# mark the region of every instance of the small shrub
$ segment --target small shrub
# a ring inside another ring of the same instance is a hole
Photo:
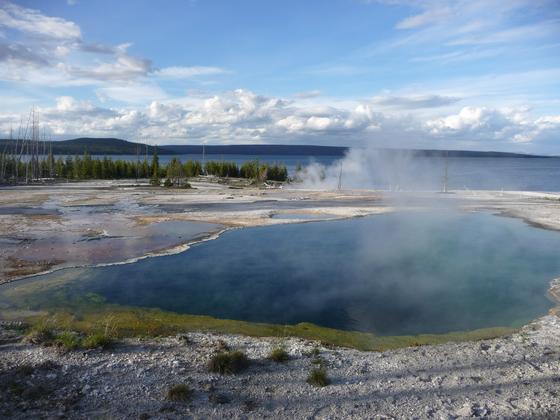
[[[77,334],[73,332],[69,331],[65,331],[59,334],[58,334],[54,342],[56,345],[67,350],[74,350],[80,347],[81,341]]]
[[[167,392],[167,399],[171,401],[180,402],[184,402],[190,399],[192,395],[192,391],[188,385],[184,384],[177,384],[170,387]]]
[[[83,341],[83,347],[87,349],[92,349],[101,347],[102,348],[106,348],[112,343],[112,339],[106,334],[102,333],[94,333],[87,336]]]
[[[330,381],[324,368],[313,368],[310,373],[308,377],[307,382],[308,383],[315,386],[322,387],[326,386],[330,384]]]
[[[26,341],[32,344],[45,345],[51,345],[55,337],[51,329],[45,326],[41,325],[35,327],[31,329],[31,331],[27,334]]]
[[[245,370],[249,365],[249,361],[245,354],[240,351],[228,351],[219,353],[212,357],[208,365],[209,372],[224,374],[234,374]]]
[[[279,363],[284,363],[288,361],[289,359],[289,355],[285,349],[281,347],[276,347],[278,348],[275,348],[269,353],[268,358],[273,361]]]
[[[172,182],[168,177],[164,182],[163,186],[169,188],[173,186],[173,183]]]

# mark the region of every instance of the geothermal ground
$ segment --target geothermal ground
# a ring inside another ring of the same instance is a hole
[[[225,229],[275,224],[308,222],[310,213],[314,220],[328,220],[377,214],[390,211],[396,206],[402,209],[427,208],[435,206],[445,206],[472,211],[486,210],[523,219],[530,223],[550,229],[560,230],[560,194],[523,192],[459,191],[448,194],[420,193],[382,193],[366,190],[318,191],[284,188],[252,188],[204,180],[193,183],[194,189],[156,189],[146,186],[107,181],[60,184],[50,186],[10,187],[0,189],[0,283],[26,276],[65,267],[91,265],[132,260],[148,255],[164,254],[184,250],[187,244],[209,237]],[[193,229],[192,223],[180,222],[204,222]],[[292,217],[283,218],[286,213]]]
[[[509,336],[483,341],[414,347],[377,353],[338,348],[326,348],[317,342],[294,339],[253,338],[205,333],[191,333],[171,338],[117,341],[109,349],[61,351],[57,346],[46,347],[25,342],[12,312],[0,310],[0,319],[5,318],[0,329],[0,417],[28,418],[41,417],[179,418],[183,417],[366,418],[558,417],[560,410],[560,323],[555,310]],[[191,190],[161,189],[107,182],[0,188],[0,283],[64,267],[112,263],[183,250],[191,243],[212,237],[225,229],[282,223],[308,222],[311,213],[314,221],[370,215],[400,209],[448,206],[468,211],[489,211],[515,217],[548,229],[560,230],[560,194],[516,192],[456,191],[450,194],[418,193],[383,193],[368,191],[309,191],[286,188],[261,189],[200,180]],[[215,353],[226,348],[245,351],[251,362],[247,370],[234,376],[208,373],[207,362]],[[317,388],[305,382],[310,369],[323,364],[332,384]],[[169,386],[185,383],[192,392],[184,402],[167,400]],[[287,362],[278,364],[267,359],[268,351],[281,344],[291,356]],[[559,293],[554,287],[550,294],[554,299]]]
[[[58,348],[21,343],[12,328],[0,330],[5,344],[0,345],[0,416],[4,418],[152,418],[156,419],[183,418],[435,418],[439,419],[479,417],[494,418],[558,418],[560,411],[560,319],[550,314],[510,336],[486,341],[409,348],[379,353],[337,348],[328,350],[317,343],[295,339],[276,339],[193,333],[156,340],[122,340],[106,350],[73,351],[63,352]],[[246,352],[250,362],[248,369],[238,374],[222,375],[208,372],[207,365],[211,356],[227,347]],[[318,362],[324,366],[331,383],[324,387],[313,386],[306,381],[310,371]],[[168,390],[177,384],[186,384],[191,391],[185,401],[169,401]],[[291,357],[284,364],[267,360],[268,353],[281,343]]]

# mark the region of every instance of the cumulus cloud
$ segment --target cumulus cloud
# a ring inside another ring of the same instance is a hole
[[[182,144],[219,143],[223,144],[246,143],[282,143],[340,145],[370,145],[374,147],[448,148],[453,149],[472,147],[480,149],[536,151],[540,143],[560,134],[560,115],[533,117],[528,108],[509,108],[463,107],[457,111],[425,120],[402,113],[385,113],[373,102],[364,101],[351,107],[311,106],[307,103],[260,95],[250,91],[240,89],[204,97],[199,96],[183,102],[162,99],[145,106],[114,108],[97,106],[88,101],[80,101],[68,96],[59,97],[53,106],[40,109],[41,120],[50,132],[61,138],[76,136],[113,136],[131,139],[149,137],[153,143],[177,143]],[[8,132],[10,125],[17,126],[20,117],[0,114],[0,132]]]
[[[458,138],[470,138],[480,141],[499,141],[507,143],[531,143],[536,141],[544,135],[560,135],[560,116],[548,116],[537,118],[531,118],[528,109],[490,109],[483,107],[463,107],[458,113],[427,121],[425,125],[431,135]]]

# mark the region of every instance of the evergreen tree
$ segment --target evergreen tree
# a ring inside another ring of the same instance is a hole
[[[157,149],[158,148],[154,147],[154,151],[152,159],[151,170],[151,178],[150,183],[155,186],[159,186],[160,184],[159,162],[159,159],[157,153]]]

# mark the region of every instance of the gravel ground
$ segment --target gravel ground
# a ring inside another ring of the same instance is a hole
[[[15,331],[5,325],[0,328],[0,396],[0,418],[40,418],[358,418],[558,418],[560,414],[560,318],[548,314],[511,336],[487,341],[417,347],[379,353],[323,348],[317,343],[291,338],[283,340],[202,333],[193,333],[155,340],[131,339],[117,342],[108,350],[70,351],[64,352],[54,347],[43,347],[22,342]],[[252,362],[246,371],[232,375],[211,374],[207,368],[209,358],[225,348],[244,351]],[[326,368],[331,384],[321,388],[306,383],[309,372],[320,360]],[[167,400],[169,386],[186,383],[193,392],[185,403]],[[267,359],[268,352],[280,344],[289,352],[290,360],[285,363],[276,363]]]

